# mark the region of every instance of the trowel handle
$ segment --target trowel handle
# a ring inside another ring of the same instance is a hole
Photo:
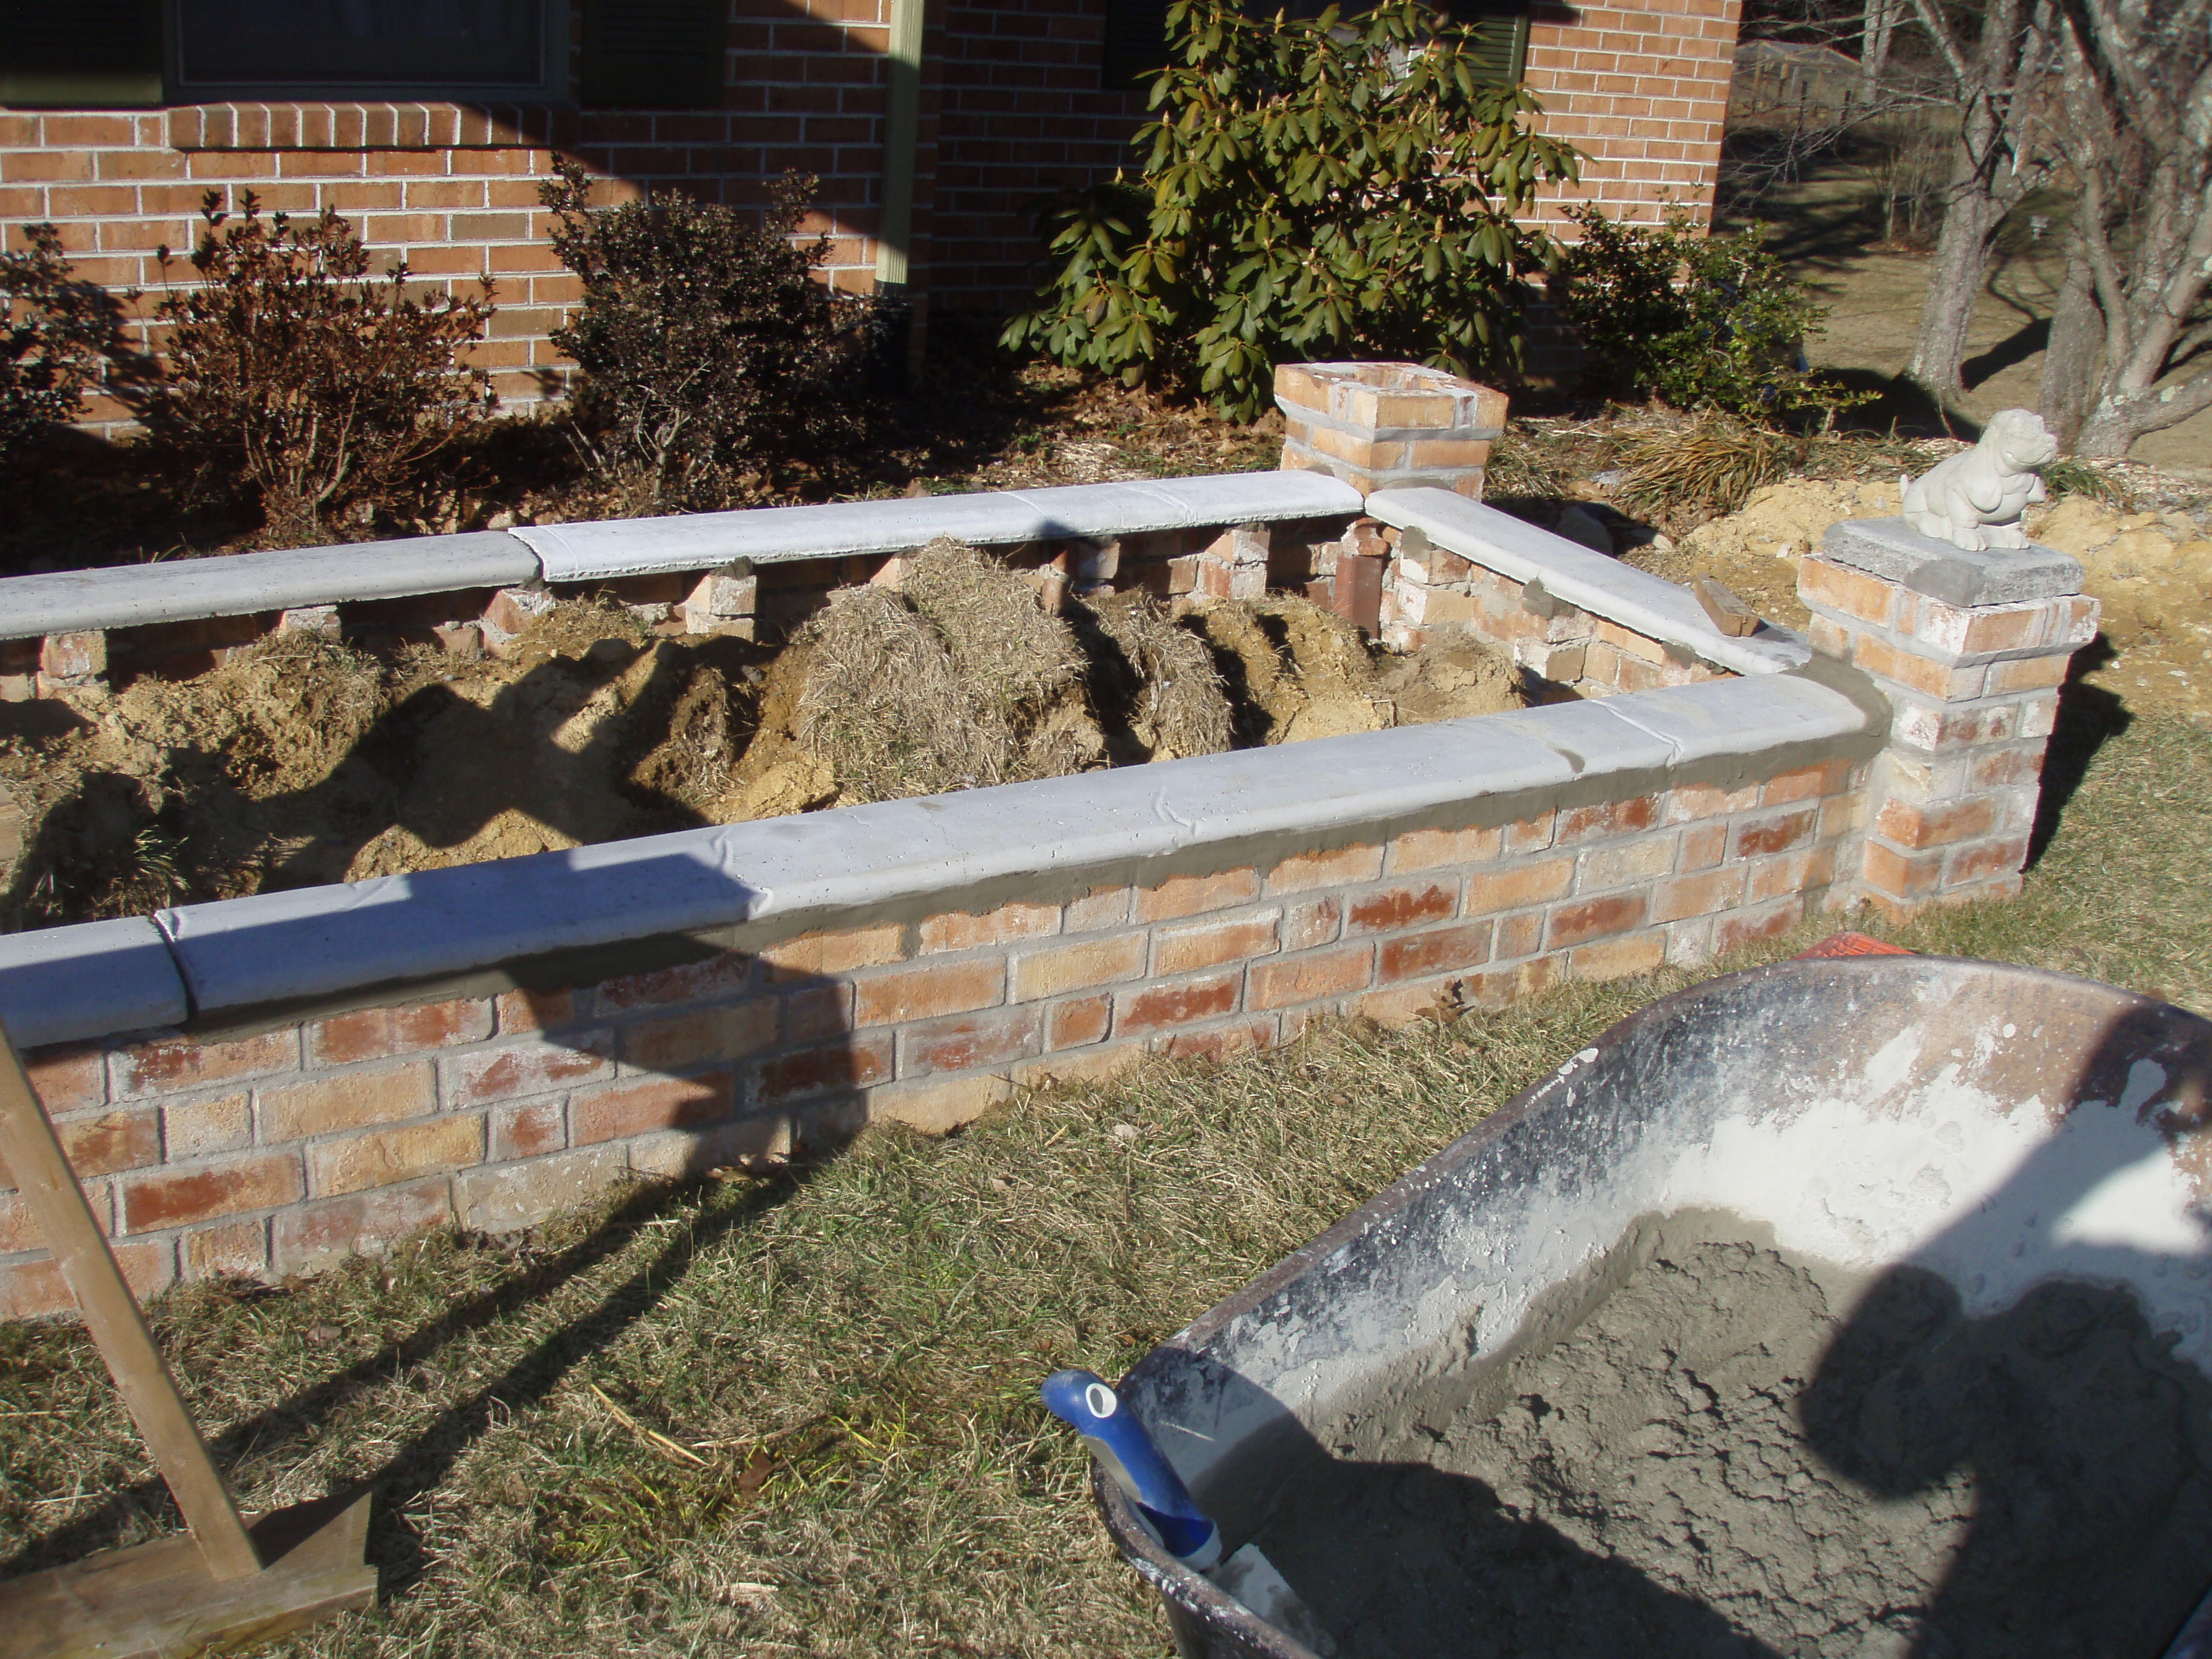
[[[1220,1539],[1213,1522],[1195,1504],[1183,1482],[1157,1447],[1143,1424],[1121,1402],[1115,1391],[1100,1377],[1086,1370],[1071,1370],[1054,1373],[1040,1389],[1045,1407],[1079,1431],[1103,1467],[1139,1508],[1169,1552],[1194,1570],[1204,1572],[1220,1559]]]

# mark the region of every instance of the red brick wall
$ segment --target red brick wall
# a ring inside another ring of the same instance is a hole
[[[1740,0],[1630,0],[1626,3],[1577,5],[1572,23],[1547,20],[1541,11],[1532,22],[1525,79],[1547,106],[1542,131],[1574,143],[1591,157],[1579,189],[1559,194],[1542,219],[1558,228],[1557,209],[1580,201],[1595,202],[1613,217],[1656,221],[1663,202],[1679,202],[1704,223],[1711,214],[1741,6]]]
[[[949,0],[945,21],[929,40],[939,101],[935,203],[930,223],[933,304],[943,309],[1000,313],[1024,306],[1034,295],[1042,247],[1036,235],[1030,204],[1066,184],[1083,185],[1108,178],[1130,161],[1129,137],[1145,118],[1145,94],[1101,89],[1105,0]]]
[[[1108,1076],[1151,1054],[1217,1058],[1291,1039],[1313,1018],[1351,1011],[1398,1021],[1431,1006],[1498,1006],[1566,979],[1601,980],[1705,957],[1785,931],[1822,904],[1859,823],[1868,765],[1837,758],[1724,788],[1695,784],[1561,808],[1500,825],[1421,830],[1131,885],[800,937],[683,966],[570,988],[337,1014],[227,1042],[172,1036],[126,1045],[34,1052],[33,1074],[91,1197],[140,1291],[220,1273],[283,1275],[437,1224],[509,1231],[624,1179],[700,1173],[750,1154],[833,1147],[875,1119],[950,1128],[1027,1082]],[[18,1200],[0,1193],[0,1317],[65,1310],[72,1304]]]

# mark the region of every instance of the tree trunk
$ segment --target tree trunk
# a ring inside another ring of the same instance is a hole
[[[2064,452],[2074,449],[2095,398],[2106,321],[2096,299],[2094,277],[2078,228],[2069,233],[2067,271],[2057,296],[2046,349],[2039,395],[2039,411]]]
[[[1897,17],[1904,0],[1865,0],[1863,29],[1860,51],[1861,73],[1856,100],[1862,109],[1871,109],[1878,98],[1881,76],[1886,66]]]
[[[2124,459],[2135,440],[2147,433],[2166,429],[2212,406],[2212,372],[2172,386],[2137,392],[2108,392],[2098,401],[2082,427],[2076,443],[2076,453],[2093,459]]]
[[[1990,230],[2002,211],[1988,197],[1967,145],[1958,150],[1915,343],[1904,377],[1943,405],[1965,395],[1961,371],[1972,313],[1987,272]]]

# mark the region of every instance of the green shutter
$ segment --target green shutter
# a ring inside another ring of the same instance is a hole
[[[1108,89],[1138,89],[1146,85],[1152,75],[1167,63],[1166,13],[1170,0],[1108,0],[1103,47],[1103,86]]]
[[[589,106],[642,108],[718,107],[721,100],[725,52],[726,0],[586,0],[584,11],[581,64],[583,101]]]
[[[1524,71],[1529,21],[1526,12],[1484,11],[1478,13],[1470,10],[1458,16],[1475,35],[1475,52],[1480,78],[1486,82],[1514,86],[1521,81]]]
[[[161,0],[0,0],[0,105],[21,107],[158,107],[163,101]]]

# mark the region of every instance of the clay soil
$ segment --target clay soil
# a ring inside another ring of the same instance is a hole
[[[2112,470],[2119,502],[2069,495],[2027,514],[2030,536],[2082,562],[2085,591],[2100,601],[2100,636],[2075,660],[2075,677],[2124,709],[2172,714],[2212,725],[2212,498],[2182,477],[2133,465]],[[1893,517],[1899,510],[1899,484],[1869,470],[1857,477],[1791,479],[1754,493],[1741,510],[1692,529],[1678,542],[1625,546],[1626,561],[1681,583],[1710,573],[1769,620],[1802,630],[1810,618],[1796,595],[1797,562],[1835,521],[1849,517]]]
[[[312,634],[273,635],[191,681],[139,680],[116,691],[0,707],[0,930],[47,927],[205,899],[471,863],[708,824],[1496,711],[1523,702],[1510,660],[1477,647],[1445,647],[1401,659],[1368,647],[1351,625],[1299,599],[1205,604],[1177,621],[1144,595],[1120,595],[1048,617],[1026,580],[952,544],[907,562],[906,591],[848,589],[779,650],[730,637],[658,636],[616,605],[566,604],[536,622],[503,659],[460,662],[426,649],[381,659]]]

